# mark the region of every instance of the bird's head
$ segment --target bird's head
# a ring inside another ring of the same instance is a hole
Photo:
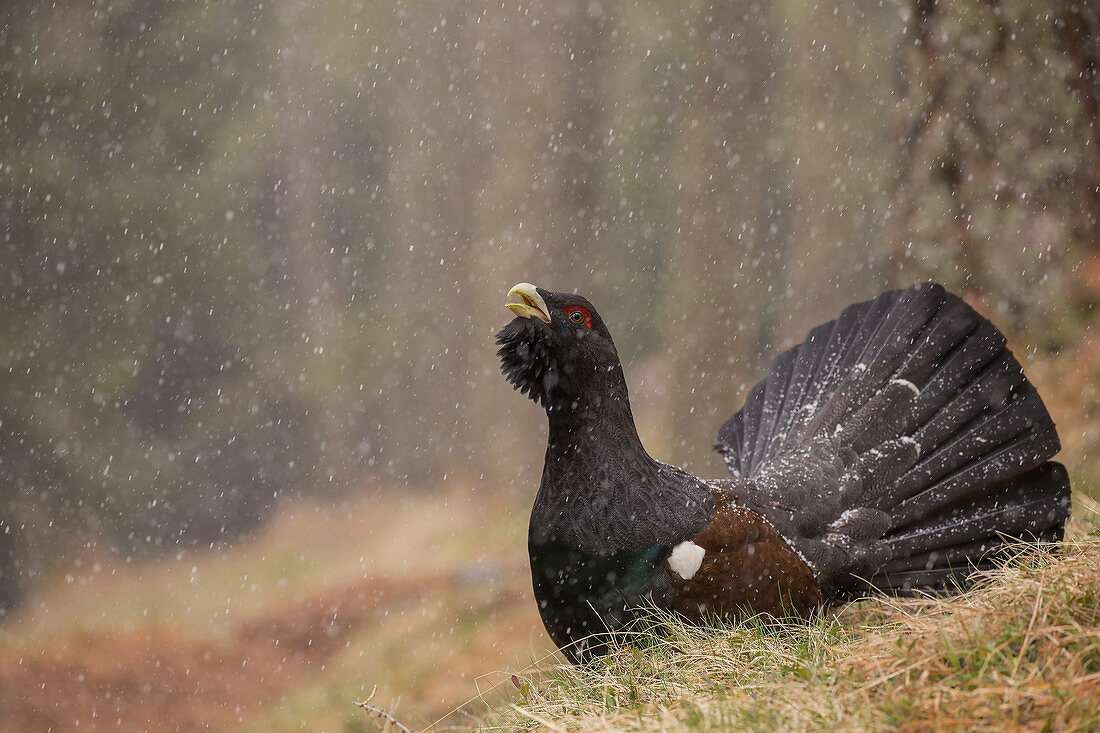
[[[546,407],[564,406],[574,401],[590,387],[606,383],[608,377],[621,380],[621,365],[611,336],[601,317],[587,299],[578,295],[548,291],[528,283],[519,283],[507,293],[519,300],[505,304],[517,316],[496,335],[503,373],[514,388]]]

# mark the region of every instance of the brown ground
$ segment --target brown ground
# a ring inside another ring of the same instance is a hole
[[[294,603],[279,611],[243,623],[232,636],[220,644],[159,630],[132,633],[95,633],[68,640],[60,647],[21,657],[9,652],[0,653],[0,729],[7,731],[69,730],[78,725],[83,730],[192,730],[229,728],[266,703],[278,698],[301,677],[321,667],[345,646],[349,634],[378,620],[382,610],[417,601],[430,588],[428,583],[395,584],[391,581],[369,580],[328,594]],[[501,603],[518,602],[518,598],[501,597]]]
[[[290,705],[303,689],[340,690],[315,707],[337,708],[336,722],[364,715],[350,704],[378,683],[381,691],[374,703],[388,705],[402,696],[402,717],[410,716],[410,724],[426,724],[477,693],[476,676],[530,655],[537,619],[527,588],[527,570],[518,551],[488,567],[501,580],[484,582],[482,556],[463,557],[477,542],[447,548],[452,532],[437,540],[447,549],[444,562],[422,558],[420,571],[363,577],[361,556],[338,571],[327,567],[323,587],[294,597],[262,598],[236,615],[241,620],[205,631],[177,623],[170,601],[140,599],[140,605],[170,604],[160,610],[162,620],[149,623],[81,623],[69,628],[43,615],[0,637],[0,731],[157,731],[224,730],[242,726],[320,728],[320,721],[332,721],[333,711],[293,709],[294,725],[279,717],[280,706]],[[99,592],[74,588],[73,597],[62,601],[54,591],[39,607],[87,604],[86,617],[97,622],[113,594],[151,593],[150,584],[180,585],[172,574],[143,571],[131,579],[108,578]],[[257,541],[262,547],[291,542],[299,525],[329,521],[298,517]],[[396,562],[376,532],[346,553],[373,551],[383,569]],[[390,532],[402,533],[399,508],[382,507],[396,512]],[[329,536],[356,536],[341,525]],[[246,565],[253,575],[252,559],[221,561]],[[450,505],[447,518],[469,510]],[[206,596],[223,592],[213,581]],[[472,618],[463,627],[458,619],[463,613]],[[425,507],[416,504],[408,510],[415,514]],[[359,685],[346,690],[348,679]],[[270,550],[260,557],[270,562]],[[217,567],[218,557],[206,558]],[[450,635],[435,633],[445,627]]]

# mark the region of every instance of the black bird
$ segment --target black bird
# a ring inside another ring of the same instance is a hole
[[[877,590],[895,594],[956,589],[976,570],[990,567],[1018,541],[1059,542],[1069,511],[1069,481],[1063,465],[1048,460],[1061,449],[1055,427],[1040,397],[994,325],[936,283],[922,283],[847,307],[837,319],[813,329],[802,343],[777,358],[767,376],[749,392],[745,406],[718,430],[718,448],[733,477],[703,480],[651,458],[640,442],[631,413],[623,370],[608,328],[588,299],[520,283],[508,293],[521,299],[506,305],[518,316],[497,335],[503,373],[514,387],[545,407],[550,426],[544,471],[532,514],[528,540],[535,597],[549,636],[575,664],[607,651],[606,633],[626,626],[645,605],[670,610],[694,621],[753,613],[806,615],[820,605]]]

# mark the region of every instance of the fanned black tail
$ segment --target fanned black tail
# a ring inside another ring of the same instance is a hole
[[[1010,550],[1012,540],[1059,541],[1069,510],[1069,481],[1063,466],[1047,461],[1061,449],[1055,427],[1040,397],[994,325],[940,285],[924,283],[849,307],[838,319],[814,329],[803,343],[777,358],[768,377],[751,391],[744,408],[720,429],[718,447],[736,478],[733,488],[740,499],[769,518],[813,568],[824,593],[835,597],[865,591],[868,584],[894,592],[949,588]]]

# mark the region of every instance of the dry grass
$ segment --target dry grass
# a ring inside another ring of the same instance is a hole
[[[1100,730],[1100,538],[1078,526],[1077,537],[1056,554],[1034,550],[1024,552],[963,595],[948,598],[866,601],[803,623],[784,624],[756,619],[734,626],[697,629],[667,618],[660,620],[668,633],[622,644],[606,660],[585,669],[554,665],[520,677],[518,699],[483,720],[484,730],[652,731],[657,730],[1016,730]]]

